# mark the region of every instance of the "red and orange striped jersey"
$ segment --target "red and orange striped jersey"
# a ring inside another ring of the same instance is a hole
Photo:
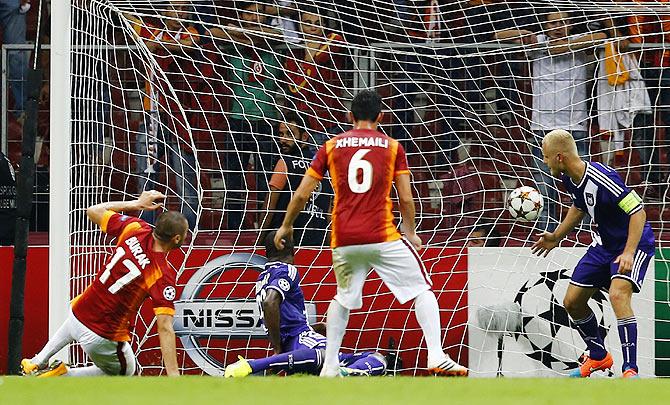
[[[176,274],[167,264],[166,253],[154,252],[154,241],[151,227],[140,219],[107,211],[104,215],[101,226],[102,231],[117,238],[115,253],[105,266],[97,273],[96,278],[83,293],[73,300],[72,309],[74,316],[87,327],[100,336],[115,341],[130,341],[130,323],[135,317],[139,308],[147,297],[151,297],[155,314],[163,314],[174,315],[175,284]]]
[[[377,131],[357,129],[349,131],[327,141],[319,150],[306,174],[320,180],[329,172],[335,194],[332,216],[331,247],[377,243],[396,240],[401,237],[394,222],[390,192],[396,175],[409,173],[406,155],[402,146],[395,140]]]

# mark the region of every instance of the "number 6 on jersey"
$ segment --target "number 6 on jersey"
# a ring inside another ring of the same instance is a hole
[[[348,185],[352,192],[360,194],[369,191],[372,185],[373,167],[369,161],[363,159],[370,149],[360,149],[353,154],[348,167]],[[359,168],[362,172],[361,181],[358,181]]]

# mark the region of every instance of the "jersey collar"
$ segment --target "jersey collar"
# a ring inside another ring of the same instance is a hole
[[[571,183],[577,187],[575,188],[581,188],[584,183],[587,176],[587,174],[589,166],[589,162],[585,162],[585,168],[584,173],[579,183],[580,184],[575,185],[573,180],[572,179],[569,175],[567,176],[570,180]]]

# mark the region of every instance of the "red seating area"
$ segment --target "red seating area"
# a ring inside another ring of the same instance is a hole
[[[421,231],[430,234],[431,243],[447,243],[457,245],[467,239],[467,230],[478,222],[496,222],[500,231],[510,236],[507,246],[520,246],[527,243],[531,231],[526,227],[519,227],[511,221],[504,207],[507,190],[522,184],[532,184],[529,159],[530,153],[522,132],[518,128],[506,129],[499,127],[488,128],[481,138],[468,143],[467,160],[455,165],[437,165],[435,156],[438,146],[432,136],[438,129],[437,112],[427,112],[425,118],[432,122],[417,127],[416,142],[419,153],[410,154],[409,160],[413,170]],[[198,126],[192,133],[201,171],[200,183],[204,190],[200,229],[218,231],[223,224],[221,200],[213,186],[213,179],[220,179],[225,158],[218,140],[225,138],[225,127],[212,132],[205,129],[207,122],[194,122]],[[137,187],[135,176],[129,175],[137,172],[133,151],[141,115],[115,108],[111,112],[111,133],[113,140],[110,163],[104,169],[112,195],[121,198],[134,193]],[[670,210],[652,199],[646,205],[648,219],[655,228],[660,228],[661,223],[670,221]],[[633,150],[628,149],[618,163],[635,168],[640,166],[639,155]],[[630,184],[639,184],[642,180],[638,169],[629,169],[622,173]],[[20,154],[20,139],[15,131],[9,131],[12,136],[10,140],[10,156]],[[175,188],[174,179],[164,175],[161,181],[171,188]],[[234,235],[219,234],[218,239],[221,243],[235,239]],[[48,110],[41,114],[41,125],[48,129]],[[48,144],[44,148],[42,161],[48,164]],[[255,219],[251,213],[246,220],[246,226],[251,227]],[[587,242],[588,234],[578,235],[581,243]],[[593,142],[592,153],[599,153],[599,145]],[[666,155],[661,153],[661,164],[667,164]],[[177,207],[177,200],[168,201],[168,206]],[[570,198],[563,194],[563,203],[567,206]],[[250,175],[247,180],[252,185],[254,178]],[[637,190],[643,196],[644,187]],[[10,121],[12,129],[17,123]],[[659,136],[665,137],[662,129]],[[252,192],[249,198],[256,199]]]
[[[409,157],[414,177],[421,231],[430,233],[436,243],[466,240],[468,228],[480,221],[496,221],[501,231],[510,235],[509,243],[516,244],[526,240],[530,229],[512,223],[504,208],[507,190],[523,184],[533,184],[531,154],[525,138],[527,130],[497,122],[491,125],[484,116],[468,117],[468,124],[458,132],[465,144],[465,159],[452,165],[439,164],[438,155],[444,154],[435,138],[441,131],[441,112],[434,107],[422,109],[422,119],[418,120],[411,135],[417,149]],[[183,107],[197,112],[188,115],[191,137],[196,150],[201,173],[200,182],[204,190],[200,228],[219,231],[223,220],[222,209],[215,185],[219,182],[225,159],[221,144],[226,135],[225,118],[222,113],[197,113],[201,109],[207,111],[229,111],[229,90],[221,83],[214,87],[205,81],[207,77],[222,77],[216,70],[221,62],[216,55],[205,49],[205,60],[198,62],[203,71],[200,82],[189,75],[194,82],[175,84],[175,88],[198,88],[198,100],[190,99],[191,104]],[[113,198],[125,198],[137,190],[136,178],[133,174],[138,172],[134,157],[134,146],[142,115],[137,106],[128,105],[128,90],[143,87],[141,75],[131,69],[118,69],[114,80],[120,82],[110,87],[112,104],[111,125],[106,125],[106,134],[112,141],[110,162],[102,169]],[[628,147],[615,163],[617,167],[633,167],[621,172],[628,184],[642,183],[639,154],[633,149]],[[670,209],[656,195],[647,200],[647,213],[649,221],[659,229],[662,222],[670,220]],[[20,158],[21,126],[10,113],[7,121],[9,157],[16,162]],[[47,166],[49,162],[49,135],[48,106],[44,105],[39,117],[39,134],[44,139],[38,164]],[[381,77],[378,90],[386,100],[396,95],[393,87]],[[530,84],[529,80],[519,80],[522,102],[529,106]],[[658,125],[656,145],[667,145],[669,140],[664,127]],[[394,114],[386,114],[382,125],[385,130],[399,124]],[[174,178],[163,174],[161,182],[174,190]],[[660,152],[660,165],[668,168],[668,157],[664,150]],[[593,154],[600,154],[600,144],[593,142],[590,149]],[[35,13],[33,9],[29,14],[29,27],[34,27]],[[425,89],[428,98],[435,98],[435,88]],[[599,139],[596,126],[592,124],[594,139]],[[246,221],[248,227],[255,221],[251,214]],[[176,198],[168,201],[168,206],[176,207]],[[631,133],[626,133],[626,145],[630,145]],[[250,174],[246,179],[252,186],[255,180]],[[568,204],[569,198],[563,194],[563,203]],[[647,190],[639,187],[638,191],[642,196]],[[520,118],[526,111],[516,111]],[[251,192],[250,199],[257,198]],[[234,238],[225,236],[221,240]],[[211,123],[217,124],[213,130]]]

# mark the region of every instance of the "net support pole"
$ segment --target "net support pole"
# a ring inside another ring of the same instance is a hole
[[[25,90],[26,98],[24,104],[26,119],[23,128],[20,166],[16,181],[16,220],[14,244],[14,261],[13,265],[8,332],[8,352],[7,369],[9,374],[19,374],[23,349],[24,313],[26,268],[28,252],[28,237],[34,190],[35,156],[35,142],[37,130],[39,95],[42,84],[43,74],[40,64],[41,58],[41,37],[43,25],[43,1],[38,4],[38,26],[33,56],[30,69],[28,69]]]
[[[68,315],[69,293],[69,282],[71,273],[70,260],[70,155],[71,131],[71,0],[59,0],[51,4],[51,54],[50,85],[50,125],[51,131],[50,154],[52,158],[50,164],[49,242],[49,337],[53,335]],[[67,348],[56,356],[67,361]]]

